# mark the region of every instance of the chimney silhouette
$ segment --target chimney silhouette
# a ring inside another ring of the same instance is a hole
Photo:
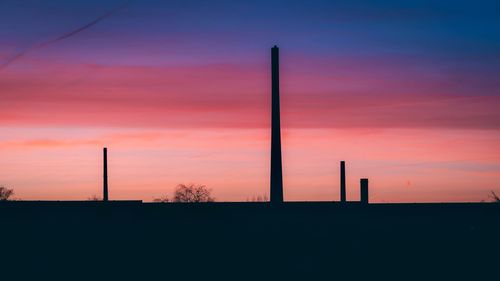
[[[272,110],[271,117],[272,121],[271,128],[271,160],[270,183],[270,203],[283,203],[283,191],[282,168],[281,145],[280,122],[280,118],[279,75],[279,48],[275,45],[271,50],[271,59],[272,67],[271,65],[272,79]]]
[[[105,146],[103,149],[103,201],[106,202],[108,201],[108,182],[107,163],[107,149]]]
[[[345,161],[341,161],[340,164],[340,201],[343,203],[347,202],[346,201],[346,188],[345,169]]]
[[[368,179],[365,178],[360,180],[360,200],[362,204],[368,204],[369,202],[368,184]]]

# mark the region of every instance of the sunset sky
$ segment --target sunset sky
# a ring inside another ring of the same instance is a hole
[[[217,201],[243,201],[269,192],[270,117],[270,48],[275,44],[280,47],[284,193],[285,200],[339,200],[339,161],[346,160],[348,200],[359,200],[359,178],[365,177],[370,179],[370,200],[374,202],[440,202],[488,200],[489,191],[500,193],[500,5],[497,1],[218,1],[108,1],[63,1],[1,0],[0,5],[0,184],[15,189],[15,197],[27,200],[83,200],[102,191],[102,147],[108,147],[110,199],[140,199],[147,201],[171,193],[178,183],[199,183],[211,188]]]

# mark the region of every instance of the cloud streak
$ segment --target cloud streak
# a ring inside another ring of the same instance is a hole
[[[44,71],[6,73],[0,80],[0,90],[2,98],[0,105],[0,126],[65,126],[167,128],[267,128],[269,124],[269,82],[267,72],[257,65],[234,64],[147,67],[141,66],[91,65],[83,66],[42,64],[38,67]],[[300,69],[317,69],[322,66],[313,61],[308,65],[297,63],[291,58],[294,68],[283,73],[282,90],[282,104],[283,126],[289,128],[422,128],[498,130],[500,96],[494,86],[481,86],[481,91],[477,91],[476,77],[488,75],[484,72],[470,74],[467,82],[460,90],[452,87],[455,76],[429,74],[425,71],[409,71],[405,63],[393,63],[394,69],[382,69],[374,71],[372,66],[363,71],[349,71],[342,64],[321,68],[321,75],[305,72]],[[83,75],[85,79],[66,87],[58,87]]]
[[[28,53],[48,46],[69,38],[78,34],[90,28],[98,23],[103,20],[111,16],[123,7],[122,5],[116,9],[107,12],[103,15],[80,27],[71,31],[65,33],[57,37],[47,41],[31,46],[26,49],[16,53],[7,58],[0,66],[0,71],[6,68],[10,65],[23,57]]]

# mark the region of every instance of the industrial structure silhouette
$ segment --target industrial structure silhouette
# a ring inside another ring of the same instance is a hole
[[[280,280],[295,279],[299,276],[306,280],[338,277],[376,279],[378,272],[382,279],[391,274],[399,277],[418,276],[423,278],[444,276],[447,280],[457,276],[476,280],[483,275],[496,277],[497,273],[486,268],[494,269],[498,262],[499,244],[494,242],[500,235],[500,204],[484,203],[406,204],[369,204],[368,178],[360,178],[360,200],[347,203],[346,162],[340,160],[340,202],[284,202],[283,167],[281,158],[279,64],[279,49],[275,45],[271,50],[272,92],[271,135],[270,202],[225,202],[201,204],[180,204],[144,203],[140,201],[111,200],[108,178],[108,147],[103,147],[103,201],[24,201],[0,202],[0,241],[4,241],[0,263],[7,273],[15,273],[14,278],[4,280],[17,280],[28,275],[30,280],[40,280],[45,272],[50,275],[49,279],[56,275],[95,278],[109,276],[113,278],[161,279],[180,276],[179,280],[192,279],[214,279],[226,275]],[[420,274],[424,268],[440,272],[441,275]],[[463,274],[462,269],[471,269],[471,275]]]
[[[272,204],[283,203],[283,189],[282,166],[281,141],[280,105],[280,91],[279,68],[279,48],[275,45],[271,50],[271,66],[272,80],[271,109],[271,159],[270,182],[270,200]]]
[[[277,205],[284,203],[283,178],[282,151],[281,146],[280,96],[280,69],[279,48],[275,45],[271,50],[271,137],[270,190],[270,204]],[[103,201],[108,202],[108,180],[107,157],[107,147],[103,148]],[[340,161],[340,202],[347,203],[346,194],[346,186],[345,161]],[[368,179],[360,179],[360,201],[364,204],[368,204]]]

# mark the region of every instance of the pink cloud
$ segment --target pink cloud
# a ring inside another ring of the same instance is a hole
[[[263,128],[269,126],[269,87],[268,68],[257,65],[192,65],[151,67],[141,66],[64,65],[36,62],[31,69],[10,71],[0,78],[1,103],[0,124],[4,126],[61,126],[197,128]],[[403,63],[391,62],[377,71],[377,61],[363,60],[307,61],[292,58],[290,62],[282,67],[282,106],[284,126],[291,128],[393,127],[424,128],[443,128],[498,129],[500,97],[473,91],[466,87],[459,91],[451,85],[453,79],[439,72],[430,73],[412,68],[402,72]]]

